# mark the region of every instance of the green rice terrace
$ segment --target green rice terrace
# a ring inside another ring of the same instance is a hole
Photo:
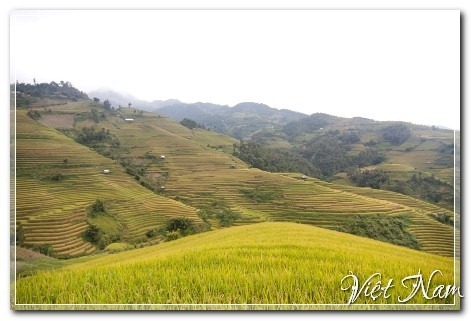
[[[49,107],[37,107],[28,112],[25,108],[16,111],[16,219],[17,243],[24,247],[36,249],[56,257],[74,257],[94,253],[118,242],[124,248],[145,246],[184,236],[185,227],[169,228],[171,221],[181,224],[190,222],[198,227],[186,234],[226,227],[264,222],[290,222],[306,224],[368,237],[444,256],[454,256],[454,235],[460,232],[450,224],[451,211],[398,193],[328,183],[296,173],[271,173],[253,168],[231,154],[238,140],[202,128],[189,129],[166,117],[132,108],[107,111],[101,105],[89,100],[79,100]]]

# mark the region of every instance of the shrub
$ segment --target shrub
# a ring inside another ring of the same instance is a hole
[[[184,217],[182,218],[174,218],[170,219],[166,225],[166,231],[171,232],[180,232],[182,236],[187,236],[185,235],[193,234],[196,232],[196,228],[195,224],[193,220],[189,218]]]
[[[146,233],[146,236],[149,238],[151,238],[155,236],[156,236],[157,233],[155,229],[150,229],[152,230],[148,230]]]
[[[405,216],[387,216],[376,214],[378,215],[353,215],[346,218],[336,227],[334,229],[339,231],[361,236],[367,237],[378,240],[415,249],[420,249],[420,245],[414,235],[410,233],[408,229],[409,223],[409,218]]]
[[[33,119],[36,120],[40,118],[41,118],[41,116],[39,112],[37,111],[28,111],[27,116],[28,116]]]
[[[170,241],[175,240],[181,237],[180,233],[175,231],[174,232],[170,232],[166,234],[165,240],[166,242]]]
[[[61,173],[58,173],[54,174],[51,178],[52,181],[54,181],[58,182],[62,180],[63,179],[63,175]]]
[[[47,244],[45,245],[41,245],[33,249],[44,255],[51,256],[54,254],[54,251],[52,246]]]
[[[239,214],[227,208],[224,209],[220,209],[216,214],[217,219],[218,218],[221,227],[227,227],[232,226],[235,220],[241,217],[240,216]]]
[[[100,214],[104,214],[106,213],[106,209],[103,201],[99,199],[96,199],[96,200],[91,206],[89,210],[89,215],[93,217],[94,217]]]
[[[109,235],[105,234],[103,234],[100,238],[98,242],[98,246],[100,250],[101,250],[105,249],[108,245],[112,243],[112,241]]]
[[[84,233],[84,239],[89,242],[94,244],[98,244],[98,243],[101,238],[103,234],[103,232],[98,226],[93,224],[94,225],[89,225],[85,232]]]
[[[203,209],[198,212],[198,215],[203,221],[208,222],[209,219],[212,218],[213,215],[212,214],[210,211],[206,210]]]
[[[439,213],[437,214],[429,214],[430,217],[434,219],[443,224],[449,225],[453,227],[454,223],[452,216],[445,213]]]
[[[10,233],[11,246],[12,245],[16,244],[18,246],[22,246],[24,242],[25,237],[24,236],[24,232],[21,226],[17,226],[16,231],[16,236],[15,243],[12,243],[12,238],[15,238],[15,233]]]

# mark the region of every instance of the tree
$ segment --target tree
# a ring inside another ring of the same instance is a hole
[[[99,199],[95,199],[97,200],[90,206],[89,211],[89,215],[93,217],[97,217],[95,216],[100,215],[106,214],[107,211],[106,210],[105,205],[103,201]]]
[[[359,187],[370,187],[376,189],[380,189],[382,185],[389,182],[389,176],[384,171],[380,170],[370,170],[360,171],[356,170],[348,173],[349,178]]]
[[[386,159],[384,155],[380,154],[377,150],[369,148],[367,148],[359,153],[356,157],[356,162],[359,167],[363,167],[371,165],[376,165],[382,162]]]
[[[169,232],[178,232],[183,236],[189,235],[195,233],[197,228],[196,229],[195,223],[192,219],[184,217],[180,218],[173,218],[168,221],[165,229]]]
[[[98,103],[100,100],[99,98],[95,97],[93,98],[94,102]]]
[[[102,236],[103,236],[103,232],[97,225],[93,224],[88,226],[83,235],[85,240],[94,244],[97,244]]]
[[[107,110],[110,110],[111,108],[111,104],[107,98],[103,103],[104,104],[104,108]]]
[[[22,83],[17,83],[16,87],[16,91],[34,97],[60,96],[74,100],[83,99],[89,99],[87,95],[81,91],[73,87],[71,83],[63,81],[59,84],[53,81],[49,83],[41,83],[35,82],[35,85]]]
[[[384,140],[388,141],[392,144],[395,145],[399,145],[403,144],[406,140],[408,140],[411,135],[411,131],[409,127],[403,124],[395,124],[397,125],[393,125],[383,128],[382,131],[382,135]]]
[[[128,106],[129,109],[132,105],[129,101]]]
[[[232,226],[237,219],[241,217],[238,213],[234,212],[228,208],[223,208],[225,209],[219,209],[216,214],[216,217],[219,221],[219,225],[222,227],[227,227]]]
[[[199,125],[196,121],[186,118],[185,118],[179,123],[182,125],[190,129],[199,128],[204,128],[204,126],[200,124]]]

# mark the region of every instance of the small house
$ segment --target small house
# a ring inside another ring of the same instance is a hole
[[[165,155],[160,155],[159,159],[164,160],[166,158]]]
[[[125,118],[125,121],[128,122],[133,122],[133,118]]]
[[[103,172],[103,174],[109,174],[110,172],[110,170],[106,169],[104,169]]]
[[[301,177],[304,181],[305,179],[306,181],[307,177],[306,175],[302,175]]]

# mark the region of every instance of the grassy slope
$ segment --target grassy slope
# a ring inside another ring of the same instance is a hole
[[[400,282],[404,277],[415,274],[420,270],[426,279],[434,269],[440,269],[444,276],[435,278],[432,284],[432,289],[439,284],[453,284],[453,260],[368,239],[306,225],[290,223],[262,223],[213,231],[158,245],[117,254],[91,258],[56,271],[43,271],[31,277],[21,278],[16,283],[16,303],[23,304],[59,303],[64,304],[137,304],[141,303],[160,304],[311,304],[346,303],[351,292],[340,291],[340,280],[351,271],[360,278],[361,283],[373,273],[380,272],[385,284],[391,277],[395,285],[388,299],[380,298],[374,301],[361,296],[356,303],[396,303],[398,295],[404,297],[411,291],[401,287]],[[425,301],[420,294],[408,303],[452,303],[453,299]]]
[[[83,240],[81,235],[87,227],[86,218],[86,209],[98,198],[103,199],[109,210],[122,227],[121,235],[122,239],[134,242],[145,241],[145,234],[149,229],[162,226],[169,217],[186,216],[198,220],[195,209],[181,203],[156,195],[138,184],[129,175],[125,174],[123,168],[111,160],[99,155],[88,148],[76,143],[55,130],[44,126],[27,117],[25,111],[17,111],[17,115],[16,188],[16,220],[24,235],[24,242],[26,246],[52,245],[57,256],[74,256],[93,252],[96,248]],[[63,176],[61,181],[53,181],[51,177],[59,173]],[[102,175],[102,169],[110,169],[111,175]],[[67,165],[62,161],[67,158]]]

